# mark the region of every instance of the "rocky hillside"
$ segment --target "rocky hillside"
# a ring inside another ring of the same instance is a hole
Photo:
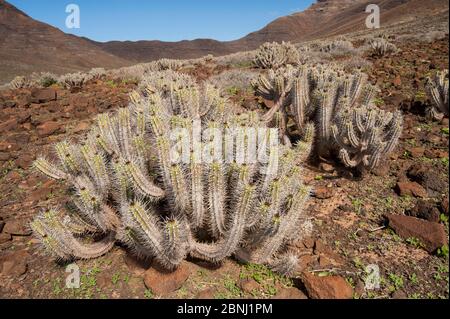
[[[49,71],[57,73],[66,73],[78,70],[86,70],[97,66],[110,67],[119,67],[127,64],[127,61],[104,51],[99,47],[84,39],[64,33],[58,29],[37,21],[3,0],[0,0],[0,84],[9,81],[15,76],[35,72],[42,72]]]
[[[307,10],[277,19],[262,29],[252,33],[239,40],[227,42],[220,42],[212,40],[200,39],[192,41],[170,42],[150,41],[128,42],[116,42],[97,43],[102,49],[125,59],[131,59],[136,62],[144,62],[165,57],[176,58],[193,58],[208,54],[220,55],[249,50],[253,50],[263,43],[269,41],[287,41],[298,42],[347,33],[365,29],[365,20],[367,16],[365,9],[368,4],[374,3],[379,5],[381,10],[381,23],[385,25],[411,21],[416,18],[448,11],[448,3],[444,0],[433,0],[427,1],[415,0],[319,0]]]
[[[34,20],[4,0],[0,0],[0,83],[9,82],[15,75],[25,75],[35,71],[49,71],[57,73],[64,73],[96,67],[116,67],[139,62],[146,62],[162,58],[173,58],[184,59],[201,57],[208,54],[221,55],[254,49],[266,41],[288,41],[299,42],[364,29],[366,16],[365,8],[368,3],[376,3],[381,6],[382,25],[398,23],[416,19],[416,18],[449,11],[447,0],[320,0],[305,11],[277,19],[262,29],[235,41],[221,42],[209,39],[199,39],[191,41],[170,42],[154,41],[123,42],[117,41],[102,43],[66,34],[59,30],[46,24]]]
[[[332,55],[310,50],[303,53],[308,60],[319,59],[324,63],[338,63],[352,70],[358,65],[381,90],[374,102],[380,108],[390,111],[403,111],[404,129],[397,148],[377,168],[362,179],[333,159],[326,161],[315,159],[305,163],[305,184],[315,189],[306,209],[315,222],[311,236],[291,245],[300,256],[297,273],[291,278],[277,276],[265,267],[241,264],[230,258],[221,265],[188,258],[174,273],[161,272],[152,260],[140,261],[118,244],[107,254],[97,259],[76,261],[81,273],[80,289],[66,288],[66,266],[43,253],[42,248],[30,231],[29,223],[37,214],[50,207],[64,207],[74,193],[65,183],[50,181],[38,174],[31,164],[38,155],[52,156],[52,145],[63,140],[81,141],[100,113],[113,112],[129,103],[128,94],[140,84],[126,79],[126,72],[117,77],[107,75],[88,82],[73,91],[56,85],[46,88],[9,89],[0,91],[0,298],[65,298],[96,299],[117,298],[240,299],[244,298],[315,299],[345,298],[378,299],[449,299],[449,266],[448,245],[449,221],[448,187],[449,169],[449,118],[433,121],[427,119],[425,110],[431,105],[425,89],[426,78],[433,73],[448,67],[449,47],[448,32],[436,30],[447,30],[448,17],[437,16],[382,30],[399,50],[379,57],[363,44],[373,36],[371,32],[347,37],[355,48],[351,54]],[[248,86],[248,79],[265,71],[249,66],[245,53],[241,58],[204,60],[185,65],[178,71],[192,76],[199,82],[207,79],[219,83],[231,100],[247,109],[262,110],[271,105],[258,98]],[[380,287],[373,290],[365,288],[367,268],[371,264],[379,267]]]
[[[242,39],[235,42],[242,46],[244,43],[250,47],[256,47],[259,43],[269,41],[279,41],[283,40],[288,41],[298,42],[347,33],[354,31],[365,29],[365,21],[367,17],[365,11],[367,4],[376,4],[380,5],[381,23],[384,26],[409,21],[411,21],[420,16],[435,15],[441,12],[448,11],[448,3],[443,0],[432,0],[428,1],[414,0],[321,0],[314,4],[309,8],[303,12],[296,13],[276,20],[261,30],[250,34]]]

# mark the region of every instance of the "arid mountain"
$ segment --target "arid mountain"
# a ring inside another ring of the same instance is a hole
[[[368,15],[365,11],[368,4],[376,4],[380,6],[381,20],[381,26],[399,23],[409,21],[421,16],[434,15],[448,10],[448,2],[445,0],[429,0],[425,1],[421,0],[320,0],[305,11],[293,14],[276,20],[257,32],[252,33],[234,43],[240,46],[256,47],[260,42],[273,41],[290,41],[299,42],[361,30],[366,28],[365,21]]]
[[[37,21],[3,0],[0,0],[0,83],[11,80],[15,75],[27,74],[37,71],[50,71],[58,73],[65,73],[79,70],[83,70],[98,66],[109,67],[119,67],[128,63],[121,58],[104,51],[99,47],[84,39],[64,33],[58,29]]]
[[[366,6],[373,3],[379,5],[381,10],[381,25],[385,25],[406,22],[420,16],[434,15],[448,10],[448,2],[444,0],[319,0],[305,11],[277,19],[262,29],[252,33],[239,40],[227,42],[220,42],[212,40],[199,39],[192,41],[170,42],[150,41],[128,42],[116,42],[96,43],[105,50],[120,57],[138,62],[148,61],[164,57],[177,58],[192,58],[211,53],[219,55],[254,49],[263,43],[269,41],[290,41],[299,42],[329,36],[343,34],[364,29],[367,16],[365,12]]]
[[[365,20],[367,16],[365,9],[368,3],[377,3],[381,9],[381,24],[385,25],[403,22],[428,15],[432,15],[448,11],[448,2],[444,0],[319,0],[307,10],[277,19],[259,31],[253,32],[241,39],[228,42],[221,42],[209,39],[199,39],[191,41],[170,42],[154,41],[123,42],[117,41],[101,43],[67,34],[46,24],[34,20],[4,0],[0,0],[0,83],[6,82],[16,75],[30,73],[34,71],[49,71],[61,73],[87,69],[93,67],[116,67],[139,62],[146,62],[164,57],[171,58],[196,58],[207,54],[222,55],[241,51],[254,49],[266,41],[289,41],[298,42],[365,29]]]
[[[124,59],[128,59],[134,62],[146,62],[163,58],[171,58],[184,59],[197,58],[208,54],[223,55],[246,50],[243,46],[235,46],[230,42],[222,42],[210,39],[197,39],[190,41],[186,40],[177,42],[149,41],[139,41],[135,42],[129,41],[112,41],[103,43],[92,41],[92,44],[100,47],[101,49]]]

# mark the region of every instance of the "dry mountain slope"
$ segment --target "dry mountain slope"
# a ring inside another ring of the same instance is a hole
[[[210,39],[198,39],[190,41],[186,40],[177,42],[149,41],[139,41],[135,42],[129,41],[112,41],[103,43],[91,41],[93,45],[97,45],[102,49],[108,52],[124,59],[128,59],[134,62],[146,62],[162,58],[187,59],[196,58],[210,54],[219,55],[224,55],[240,51],[248,50],[243,47],[236,49],[227,42],[222,42]]]
[[[66,34],[59,30],[46,24],[34,20],[4,0],[0,0],[0,83],[7,82],[17,75],[30,73],[34,71],[48,71],[60,73],[82,70],[94,67],[117,67],[142,62],[147,62],[161,58],[197,58],[208,54],[221,55],[254,49],[266,41],[287,41],[300,42],[364,29],[366,16],[365,9],[368,3],[378,3],[381,8],[382,25],[394,24],[425,16],[448,12],[448,4],[445,0],[319,0],[305,11],[277,19],[259,31],[253,32],[241,39],[228,42],[221,42],[209,39],[199,39],[191,41],[170,42],[154,41],[123,42],[117,41],[102,43]]]
[[[298,42],[347,33],[365,29],[365,21],[368,15],[365,11],[368,4],[376,4],[380,6],[381,20],[381,25],[384,26],[413,20],[418,17],[437,14],[448,10],[448,2],[444,0],[334,0],[323,0],[313,4],[308,10],[277,19],[262,29],[234,42],[235,45],[240,46],[246,45],[252,47],[259,43],[267,41],[281,41],[281,40]]]
[[[365,29],[365,20],[367,16],[365,9],[368,4],[375,3],[381,7],[381,25],[393,24],[412,20],[418,17],[437,14],[448,10],[447,0],[320,0],[307,10],[277,19],[262,29],[252,33],[239,40],[227,42],[220,42],[212,40],[200,39],[192,41],[170,42],[150,41],[128,42],[120,42],[116,41],[103,43],[95,43],[106,51],[126,59],[131,59],[136,62],[143,62],[164,57],[177,58],[192,58],[201,56],[209,53],[219,55],[254,49],[263,43],[269,41],[289,41],[298,42]]]
[[[104,51],[99,47],[84,39],[64,33],[58,29],[37,21],[3,0],[0,0],[0,83],[10,81],[15,75],[26,74],[36,71],[50,71],[58,73],[65,73],[79,70],[83,70],[98,66],[107,67],[118,67],[128,64],[126,60]]]

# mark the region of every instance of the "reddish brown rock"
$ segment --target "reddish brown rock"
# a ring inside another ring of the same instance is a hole
[[[37,132],[39,137],[46,137],[56,133],[62,132],[62,129],[61,124],[58,123],[53,121],[48,121],[50,122],[46,122],[39,126],[38,125]]]
[[[321,268],[325,268],[331,266],[335,265],[334,264],[333,260],[327,256],[323,255],[319,257],[319,265]]]
[[[45,200],[48,199],[49,195],[52,193],[55,182],[54,180],[48,180],[48,181],[43,184],[43,185],[39,187],[30,194],[29,199],[31,201]]]
[[[449,196],[446,196],[442,201],[440,205],[441,210],[445,215],[449,215]]]
[[[35,159],[35,155],[26,154],[22,154],[24,155],[19,156],[15,161],[16,166],[19,168],[24,169],[28,169],[31,165]]]
[[[137,258],[134,256],[127,254],[125,254],[123,258],[124,261],[130,271],[139,276],[143,275],[146,271],[148,269],[151,267],[152,261],[150,260],[141,260]]]
[[[407,182],[398,182],[395,189],[397,193],[401,196],[409,196],[420,197],[424,198],[427,197],[427,192],[421,185],[416,182],[409,182],[405,181]]]
[[[14,182],[14,183],[21,179],[22,176],[16,171],[14,170],[12,171],[11,171],[6,175],[6,179],[9,181]]]
[[[12,238],[10,234],[2,233],[0,233],[0,245],[5,243],[11,241]]]
[[[389,225],[398,235],[405,239],[416,238],[420,240],[426,250],[431,253],[447,244],[447,237],[444,226],[442,224],[431,222],[413,217],[401,215],[386,214],[385,217],[388,219]]]
[[[0,152],[0,161],[7,161],[11,158],[11,154],[8,152]]]
[[[17,98],[17,106],[20,108],[28,108],[30,106],[31,100],[31,96],[29,95],[24,95]]]
[[[96,277],[96,286],[101,289],[106,289],[111,286],[112,280],[112,274],[109,272],[100,272]]]
[[[291,287],[293,288],[284,288],[280,289],[277,293],[272,299],[308,299],[306,295],[301,291],[299,289],[295,288]]]
[[[321,239],[317,239],[315,242],[314,247],[314,254],[328,254],[333,253],[332,249],[325,245]]]
[[[314,190],[313,196],[319,199],[328,199],[332,197],[333,196],[333,192],[332,188],[324,187],[316,187]]]
[[[26,251],[17,251],[4,256],[0,257],[0,270],[1,274],[5,276],[16,277],[20,276],[26,273],[28,264],[27,261],[30,256]]]
[[[0,141],[0,152],[12,152],[20,150],[20,146],[14,143],[12,143],[5,141]]]
[[[31,102],[34,103],[46,103],[51,101],[55,101],[57,98],[57,91],[51,88],[45,88],[41,89],[37,88],[31,91]]]
[[[297,269],[298,272],[302,272],[307,269],[308,266],[318,260],[318,256],[307,254],[308,255],[303,255],[299,257],[299,259]]]
[[[47,103],[41,106],[45,106],[48,112],[49,111],[51,113],[56,113],[60,111],[61,109],[60,105],[55,101],[54,101]]]
[[[76,127],[73,129],[73,133],[79,133],[87,130],[92,126],[87,122],[81,122],[79,123],[78,123]]]
[[[302,276],[302,281],[307,291],[309,297],[313,299],[351,299],[353,296],[353,288],[347,283],[345,279],[339,276],[325,276],[321,277],[308,273],[304,273]]]
[[[319,165],[319,169],[324,172],[329,173],[333,173],[335,171],[335,167],[333,165],[326,163],[322,163]]]
[[[153,267],[147,270],[144,275],[144,282],[146,287],[152,291],[155,295],[162,296],[166,296],[171,293],[179,289],[190,276],[191,270],[187,262],[183,262],[175,271],[171,272],[166,272],[160,269],[156,266],[157,268]]]
[[[31,114],[25,111],[23,111],[17,116],[17,120],[19,124],[24,124],[30,121],[31,119]]]
[[[275,104],[273,101],[264,99],[263,100],[264,105],[268,108],[272,108]]]
[[[408,297],[406,293],[402,290],[398,290],[394,292],[391,297],[393,298],[391,299],[408,299]]]
[[[419,200],[413,208],[406,212],[407,215],[410,216],[427,220],[431,222],[436,222],[437,224],[440,220],[440,214],[439,210],[433,203],[425,201],[426,200]]]
[[[407,174],[408,178],[413,181],[419,183],[422,187],[426,189],[428,193],[432,196],[436,196],[442,194],[442,190],[448,188],[448,180],[434,170],[432,166],[419,164],[414,164],[408,169]]]
[[[3,133],[15,130],[18,126],[18,122],[16,118],[13,118],[1,123],[0,124],[0,133]]]
[[[3,104],[5,108],[12,108],[16,107],[17,103],[14,101],[10,100],[10,101],[3,102],[5,103]]]
[[[303,246],[306,248],[310,249],[314,248],[315,242],[314,238],[310,237],[303,239],[302,242]]]
[[[433,144],[438,145],[442,142],[442,140],[441,136],[434,134],[428,134],[427,136],[427,140]]]
[[[424,156],[428,158],[433,159],[445,157],[448,157],[443,151],[435,149],[426,149],[424,152]]]
[[[241,279],[238,284],[239,288],[244,292],[250,294],[253,292],[258,291],[260,288],[260,286],[255,280],[251,279]]]
[[[3,232],[7,234],[18,236],[27,236],[31,235],[32,231],[31,230],[25,222],[17,220],[13,220],[15,221],[7,221],[4,227]]]
[[[400,87],[402,85],[402,81],[400,75],[398,75],[394,78],[393,83],[396,87]]]
[[[27,144],[30,140],[30,134],[23,132],[21,133],[12,134],[7,138],[7,142],[11,143],[20,144],[22,147],[23,149],[24,144]]]
[[[417,158],[419,158],[423,156],[425,151],[426,150],[422,147],[417,147],[409,149],[409,151],[412,157]]]
[[[209,288],[202,291],[197,294],[196,299],[203,299],[210,300],[215,298],[215,296],[216,290],[213,288]]]

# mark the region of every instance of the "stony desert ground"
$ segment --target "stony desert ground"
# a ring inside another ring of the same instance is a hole
[[[314,224],[313,235],[291,245],[301,255],[296,273],[290,277],[279,276],[263,266],[241,264],[231,257],[221,264],[213,264],[189,258],[173,273],[160,271],[151,260],[139,261],[118,244],[106,255],[93,260],[76,261],[81,271],[81,286],[78,290],[65,288],[67,263],[59,263],[45,253],[29,228],[29,223],[39,211],[68,201],[70,197],[67,185],[47,179],[33,169],[32,164],[38,155],[50,154],[54,143],[66,139],[81,140],[94,122],[98,114],[114,111],[129,104],[129,94],[139,86],[138,67],[108,72],[76,89],[67,89],[57,83],[45,88],[33,87],[12,89],[6,87],[0,91],[0,298],[274,298],[301,299],[312,298],[423,299],[448,298],[448,221],[449,125],[447,116],[438,122],[427,119],[425,111],[431,102],[425,91],[425,80],[432,72],[448,68],[448,15],[379,30],[398,48],[396,52],[379,57],[365,46],[365,39],[375,36],[369,31],[350,34],[343,37],[353,45],[352,50],[324,52],[300,48],[335,41],[331,38],[298,44],[302,59],[308,62],[338,64],[351,71],[359,67],[380,90],[376,105],[387,111],[401,110],[404,118],[403,132],[397,149],[372,172],[359,176],[335,160],[311,159],[305,166],[305,183],[315,189],[306,209]],[[218,84],[230,100],[247,109],[264,110],[268,103],[255,95],[248,81],[264,71],[252,65],[253,52],[204,59],[186,60],[178,71],[193,76],[198,82],[211,81]],[[378,266],[381,278],[379,289],[365,290],[368,264]]]

